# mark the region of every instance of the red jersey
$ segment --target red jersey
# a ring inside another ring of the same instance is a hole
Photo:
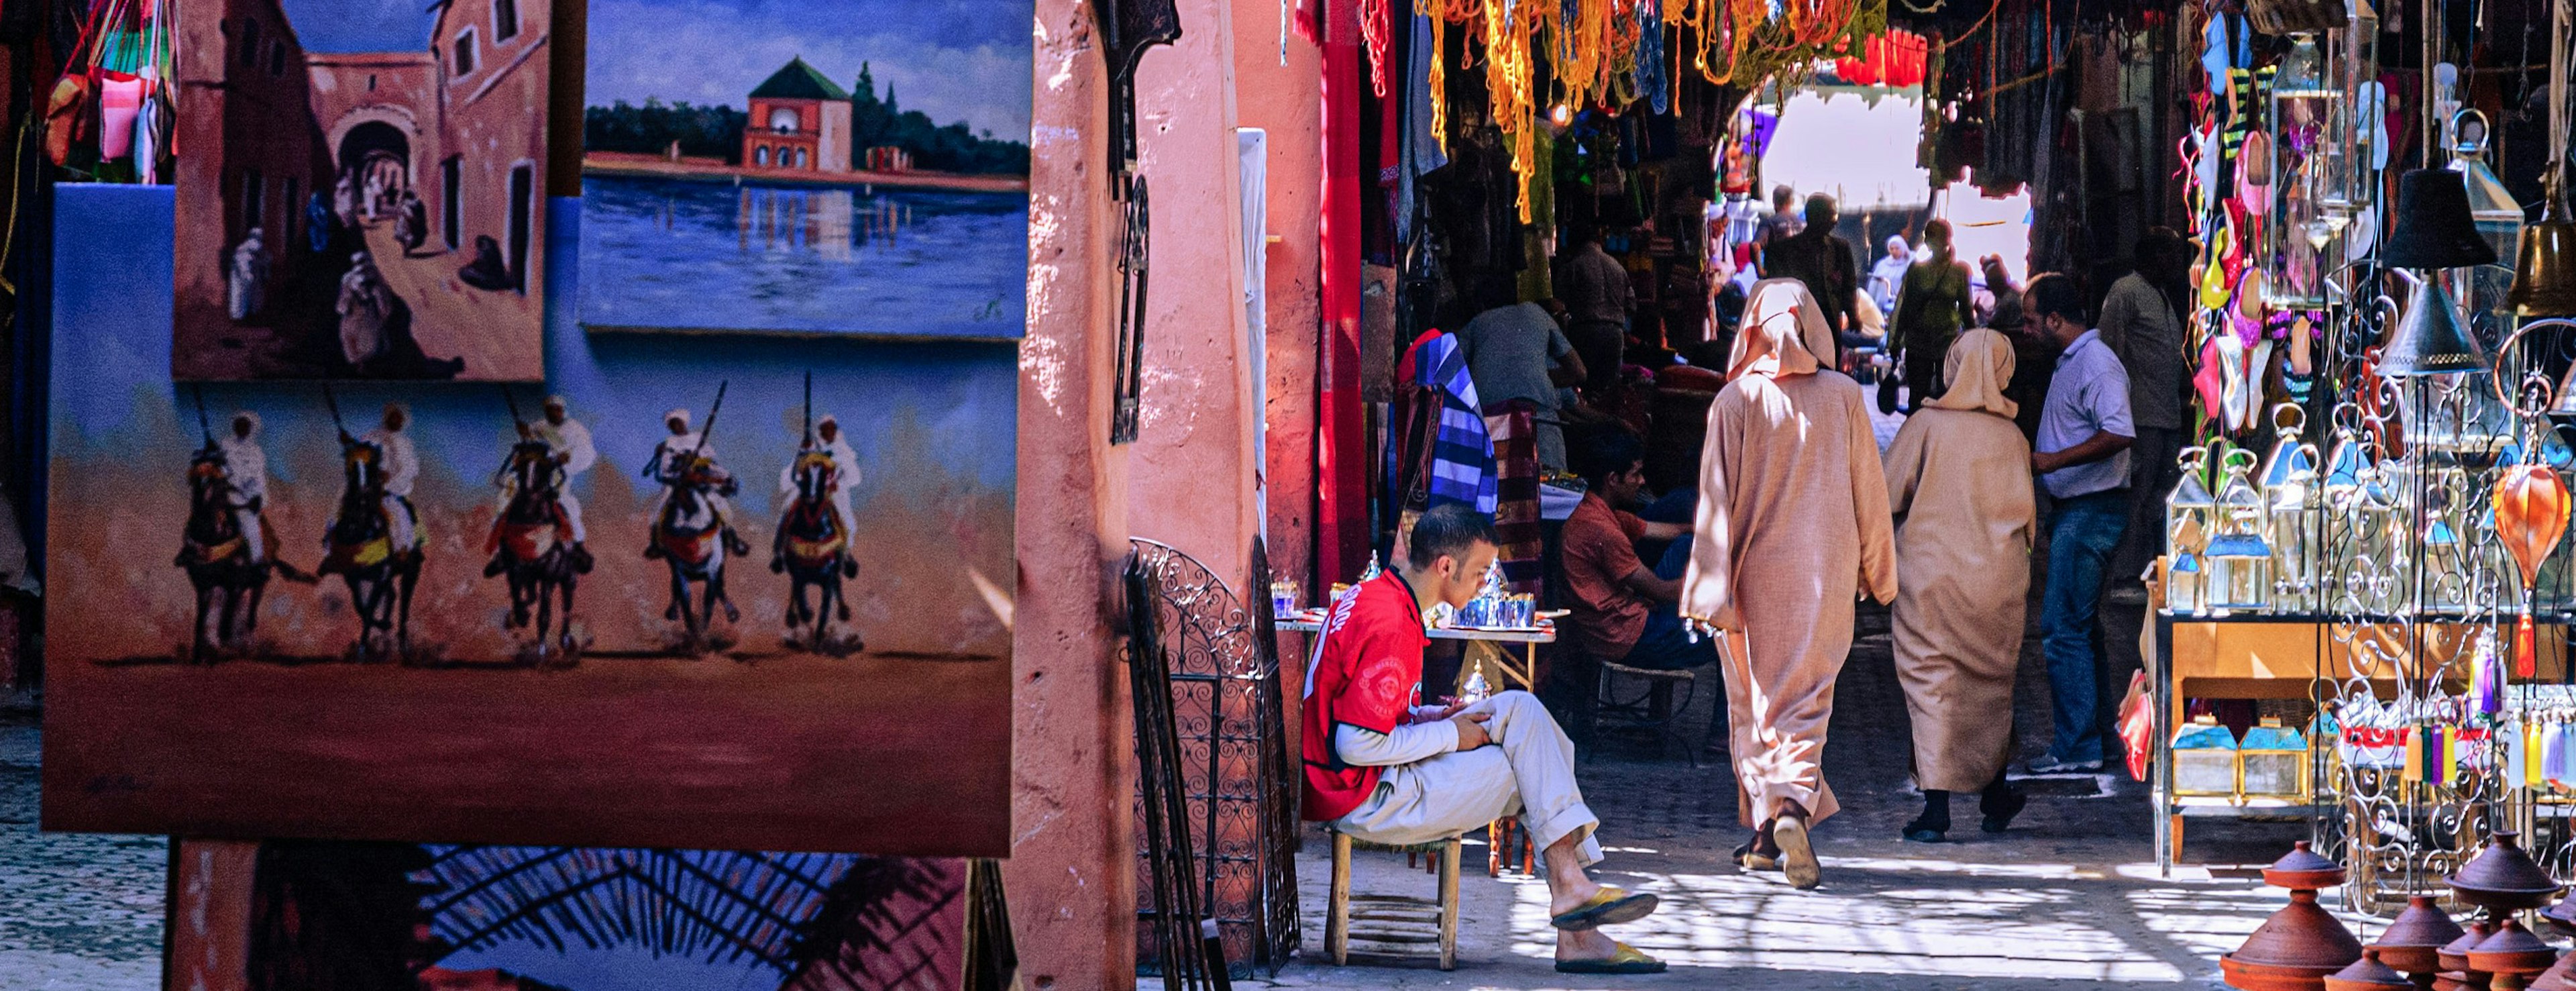
[[[1303,817],[1311,821],[1330,821],[1346,815],[1370,798],[1384,769],[1343,765],[1332,743],[1338,726],[1349,725],[1380,733],[1391,733],[1407,717],[1422,677],[1423,652],[1430,642],[1413,591],[1391,568],[1347,593],[1336,603],[1317,642],[1308,672],[1302,717]]]

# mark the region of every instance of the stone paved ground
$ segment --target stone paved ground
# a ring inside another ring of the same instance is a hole
[[[159,985],[167,842],[159,836],[117,836],[38,833],[38,734],[33,711],[0,700],[0,987],[16,991],[146,991]]]

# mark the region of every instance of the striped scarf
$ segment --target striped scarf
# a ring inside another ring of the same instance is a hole
[[[1497,492],[1494,451],[1462,348],[1453,334],[1440,333],[1420,341],[1413,357],[1414,383],[1435,390],[1441,398],[1441,410],[1433,442],[1431,471],[1428,481],[1429,506],[1461,502],[1488,516],[1496,510]]]

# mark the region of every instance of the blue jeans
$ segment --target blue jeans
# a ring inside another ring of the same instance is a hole
[[[2058,502],[2051,532],[2041,618],[2043,648],[2052,690],[2054,739],[2048,754],[2058,761],[2092,764],[2103,760],[2103,747],[2097,724],[2097,675],[2101,657],[2096,609],[2108,562],[2126,529],[2128,509],[2125,489],[2080,496]]]

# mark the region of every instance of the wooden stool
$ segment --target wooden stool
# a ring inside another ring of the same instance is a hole
[[[1354,936],[1370,946],[1359,951],[1361,956],[1420,960],[1423,945],[1436,943],[1438,968],[1446,972],[1455,968],[1459,881],[1462,845],[1458,835],[1429,843],[1396,846],[1367,843],[1334,829],[1325,941],[1328,954],[1336,966],[1348,966]],[[1369,849],[1437,854],[1438,888],[1436,899],[1352,893],[1351,858],[1355,846]]]
[[[1520,823],[1516,816],[1505,816],[1488,824],[1489,860],[1489,877],[1499,877],[1506,867],[1525,877],[1536,877],[1534,838]]]

